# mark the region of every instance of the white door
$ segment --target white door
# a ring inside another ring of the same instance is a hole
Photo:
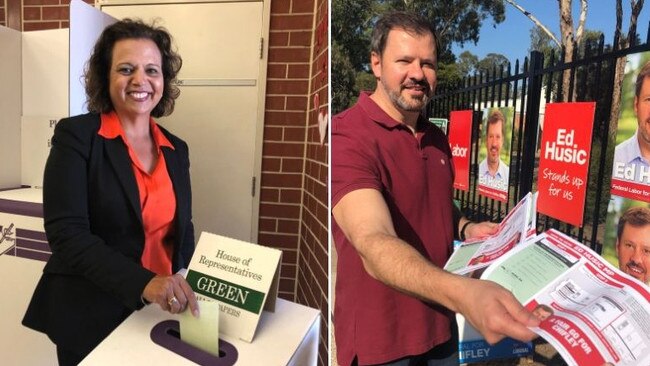
[[[119,19],[138,17],[149,23],[152,19],[161,18],[158,24],[167,28],[174,38],[179,53],[184,61],[179,77],[181,93],[173,114],[158,121],[189,144],[193,195],[193,213],[197,240],[201,230],[252,242],[256,237],[257,217],[253,217],[260,199],[254,196],[253,178],[260,175],[256,170],[256,156],[262,156],[256,145],[256,134],[260,133],[263,120],[258,114],[259,89],[265,81],[259,79],[263,8],[263,2],[239,2],[230,3],[161,4],[143,5],[103,5],[102,11]]]

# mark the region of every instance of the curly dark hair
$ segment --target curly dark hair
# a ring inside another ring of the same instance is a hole
[[[109,83],[109,78],[114,46],[116,42],[125,39],[148,39],[154,42],[161,53],[164,87],[161,99],[151,112],[152,117],[162,117],[172,113],[175,105],[175,100],[180,94],[179,88],[175,85],[176,77],[182,66],[182,58],[172,48],[172,37],[165,28],[153,24],[149,25],[138,19],[130,19],[126,18],[105,28],[95,45],[91,56],[87,63],[84,75],[88,110],[97,113],[107,113],[115,109],[110,98]]]

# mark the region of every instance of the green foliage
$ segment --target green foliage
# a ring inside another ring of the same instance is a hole
[[[479,62],[478,57],[469,51],[463,51],[458,57],[456,64],[458,68],[460,74],[464,76],[468,76],[474,74],[477,70]]]
[[[331,51],[331,65],[333,73],[338,76],[336,78],[332,78],[332,114],[340,113],[343,110],[335,108],[349,105],[351,100],[357,95],[357,91],[355,88],[355,73],[350,61],[346,54],[341,50],[341,46],[335,41],[333,41]]]
[[[360,71],[369,62],[370,42],[370,33],[372,29],[372,21],[376,15],[376,5],[377,1],[371,0],[332,0],[331,5],[332,16],[331,19],[331,25],[332,43],[337,42],[340,46],[342,51],[347,57],[355,71]]]
[[[462,79],[465,75],[461,73],[460,69],[458,64],[454,63],[448,64],[439,64],[437,73],[438,83],[438,87],[442,90],[447,90],[452,89],[458,86]]]
[[[362,71],[357,73],[355,79],[355,83],[357,87],[358,92],[365,91],[374,91],[376,84],[376,80],[375,75],[369,72]]]
[[[536,26],[530,29],[530,44],[528,52],[537,51],[543,53],[545,60],[548,60],[552,52],[559,52],[559,49],[550,36],[546,33],[539,27]]]
[[[490,75],[490,79],[495,79],[499,77],[499,70],[503,67],[505,71],[509,63],[509,61],[503,54],[489,53],[482,60],[478,62],[477,67],[478,70],[484,73],[488,73]]]
[[[370,78],[366,75],[369,69],[370,35],[374,23],[379,15],[390,10],[406,10],[415,11],[427,17],[436,27],[440,40],[441,48],[438,55],[439,69],[443,72],[438,77],[439,85],[454,85],[466,74],[457,67],[452,65],[456,60],[451,51],[452,44],[457,43],[461,45],[467,42],[478,42],[480,29],[486,20],[491,19],[493,26],[505,20],[505,7],[503,1],[497,0],[331,0],[332,18],[332,44],[339,44],[335,61],[334,48],[332,52],[332,111],[341,111],[349,107],[356,98],[348,98],[350,90],[357,92],[366,88]],[[350,89],[348,81],[350,70],[358,76],[354,80],[364,82],[364,86],[356,84]],[[339,93],[338,87],[347,88]]]

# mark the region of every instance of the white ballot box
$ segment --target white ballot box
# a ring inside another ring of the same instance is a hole
[[[227,342],[230,346],[220,346],[220,351],[228,352],[234,348],[237,359],[227,363],[228,355],[216,360],[222,360],[211,364],[219,365],[256,366],[262,365],[269,366],[309,366],[317,364],[320,319],[318,310],[278,298],[276,304],[276,311],[272,313],[264,311],[252,342],[250,343],[225,335],[220,335],[220,340]],[[187,350],[187,345],[170,334],[162,335],[169,338],[167,343],[171,345],[169,349],[154,342],[156,330],[164,324],[179,320],[179,316],[162,311],[158,305],[152,304],[134,313],[128,318],[82,361],[81,366],[104,365],[195,365],[196,363],[180,355],[182,349]],[[181,345],[175,350],[173,344]]]
[[[0,360],[3,365],[42,366],[57,365],[56,349],[53,343],[43,334],[25,327],[21,323],[27,307],[37,283],[40,278],[45,262],[41,261],[6,255],[0,255],[0,292],[2,296],[0,314]]]
[[[37,188],[22,188],[0,191],[0,254],[10,255],[42,261],[47,261],[51,253],[44,231],[43,222],[42,197],[42,190]]]

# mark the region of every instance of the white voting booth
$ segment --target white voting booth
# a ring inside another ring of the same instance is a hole
[[[56,365],[55,347],[44,335],[21,326],[20,322],[48,255],[42,227],[42,217],[33,212],[41,207],[42,174],[56,121],[66,116],[84,112],[85,97],[80,84],[80,73],[96,38],[112,18],[139,17],[147,21],[160,16],[163,25],[174,35],[185,62],[180,81],[182,95],[171,118],[164,118],[159,122],[190,144],[194,198],[194,215],[197,234],[206,229],[253,243],[256,239],[259,188],[254,182],[261,168],[261,142],[266,69],[266,44],[261,40],[268,37],[270,2],[257,1],[209,2],[200,0],[181,4],[175,1],[99,1],[102,12],[78,0],[71,3],[71,29],[19,32],[0,26],[0,46],[3,50],[0,65],[3,71],[3,81],[0,85],[0,134],[3,139],[0,150],[4,162],[0,179],[0,227],[13,235],[0,249],[0,290],[4,293],[0,315],[0,353],[4,364],[21,365]],[[220,349],[228,356],[213,364],[224,365],[233,360],[235,365],[315,365],[317,361],[320,320],[319,311],[278,298],[275,313],[263,312],[253,341],[249,343],[225,336],[219,338],[228,345]],[[183,365],[197,363],[181,355],[187,347],[179,344],[175,331],[156,332],[172,346],[165,347],[151,339],[152,330],[177,319],[155,306],[149,306],[130,317],[90,354],[83,364],[148,364]],[[217,24],[230,28],[230,32],[194,32],[204,40],[196,43],[189,28],[196,23],[204,26]],[[209,68],[218,63],[231,72],[227,76]],[[205,37],[217,39],[224,44],[204,44]],[[216,49],[218,55],[204,56],[207,47]],[[247,101],[247,108],[233,107],[236,101]],[[20,238],[21,233],[31,233],[39,238]],[[30,255],[17,245],[22,239]],[[233,33],[249,35],[247,42]]]
[[[231,365],[257,366],[262,365],[268,366],[279,365],[303,366],[316,365],[318,353],[319,323],[319,311],[284,300],[278,298],[275,313],[264,312],[252,343],[248,343],[229,336],[220,335],[220,340],[231,346],[220,345],[223,360],[206,358],[206,365],[226,366]],[[160,341],[171,345],[169,349],[154,342],[151,333],[157,325],[163,326],[166,320],[178,320],[178,317],[161,311],[152,305],[147,308],[132,315],[92,352],[80,365],[85,366],[116,364],[127,365],[191,365],[196,364],[180,354],[185,351],[173,332],[167,333],[164,326],[160,336],[168,339]],[[237,356],[234,360],[230,358],[232,350]],[[190,358],[193,351],[189,349]]]
[[[42,334],[22,326],[21,321],[49,253],[49,247],[45,238],[42,217],[42,193],[39,188],[42,184],[42,172],[49,149],[49,141],[56,121],[67,114],[68,98],[68,29],[47,30],[22,33],[5,27],[0,27],[0,46],[3,50],[0,65],[3,80],[0,84],[0,155],[2,159],[2,172],[0,176],[0,279],[0,291],[3,295],[0,316],[0,352],[3,365],[56,365],[56,349],[49,339]]]

